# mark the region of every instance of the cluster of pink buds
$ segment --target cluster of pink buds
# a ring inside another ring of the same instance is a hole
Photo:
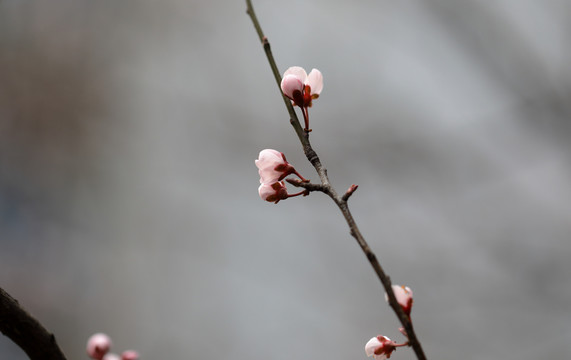
[[[285,184],[282,180],[293,173],[300,178],[304,183],[308,181],[299,174],[292,165],[288,163],[283,153],[272,149],[264,149],[259,154],[259,156],[255,163],[259,170],[260,180],[260,186],[258,190],[260,197],[265,201],[277,203],[281,200],[300,195],[308,195],[306,190],[293,194],[288,194]]]
[[[88,355],[91,359],[98,360],[139,360],[139,355],[136,351],[132,350],[128,350],[123,352],[120,356],[116,354],[108,353],[112,345],[111,340],[108,335],[101,333],[96,333],[89,338],[87,344],[86,350]]]
[[[365,346],[366,355],[369,357],[373,356],[375,360],[384,360],[390,358],[392,352],[396,350],[396,348],[409,345],[409,341],[399,344],[387,337],[382,335],[379,335],[370,339]],[[392,287],[396,300],[403,310],[404,313],[410,318],[410,314],[413,302],[413,295],[412,290],[408,287],[400,285],[393,285]],[[400,328],[399,330],[404,336],[408,337],[408,336],[404,328]],[[386,293],[385,296],[388,302],[388,297]]]
[[[313,100],[318,98],[323,88],[323,77],[320,71],[314,68],[308,75],[304,69],[298,66],[294,66],[287,69],[283,75],[281,83],[281,87],[283,94],[293,101],[293,104],[300,107],[304,116],[305,126],[305,131],[309,132],[309,119],[308,108],[312,106],[312,100]]]
[[[284,179],[289,175],[294,174],[300,178],[302,182],[309,182],[298,173],[292,165],[288,163],[284,154],[278,151],[271,149],[265,149],[260,152],[258,158],[255,163],[259,170],[260,180],[260,185],[258,191],[261,198],[265,201],[276,203],[287,198],[302,195],[306,196],[310,193],[306,190],[292,194],[288,194]],[[310,132],[309,123],[308,108],[312,106],[312,101],[318,98],[323,88],[323,78],[321,72],[314,68],[308,75],[304,69],[298,66],[294,66],[286,70],[281,81],[281,88],[284,95],[292,100],[293,104],[300,107],[304,116],[305,126],[305,131]]]

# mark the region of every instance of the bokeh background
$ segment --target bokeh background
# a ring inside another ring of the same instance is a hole
[[[55,334],[68,359],[85,359],[84,341],[94,332],[104,331],[114,339],[114,351],[136,348],[144,359],[365,359],[364,343],[379,333],[401,341],[396,318],[384,302],[382,288],[332,202],[321,193],[273,204],[262,202],[257,195],[258,175],[253,162],[261,148],[278,148],[307,177],[318,180],[302,152],[243,1],[154,0],[0,0],[0,284]],[[310,112],[313,142],[339,192],[356,182],[360,187],[349,202],[360,227],[395,283],[408,284],[416,293],[412,318],[429,359],[570,359],[571,355],[571,3],[566,0],[426,0],[420,1],[256,0],[256,9],[281,71],[292,65],[321,69],[326,87]],[[0,338],[0,359],[25,359],[24,353],[4,337]],[[395,360],[414,359],[412,351],[398,349]]]

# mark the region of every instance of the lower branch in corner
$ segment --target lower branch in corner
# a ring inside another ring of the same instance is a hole
[[[0,331],[15,343],[28,355],[31,360],[67,360],[56,342],[54,335],[50,333],[31,315],[24,309],[20,305],[16,300],[0,287]]]

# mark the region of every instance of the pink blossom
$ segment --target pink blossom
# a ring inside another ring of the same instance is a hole
[[[384,360],[390,357],[392,353],[396,348],[397,344],[393,341],[387,337],[379,335],[370,339],[365,346],[365,351],[367,356],[369,357],[373,356],[375,360]]]
[[[287,162],[284,154],[276,150],[270,149],[264,149],[259,154],[259,156],[255,163],[259,170],[260,180],[260,184],[269,184],[274,183],[283,179],[287,176],[295,172],[294,167]]]
[[[124,351],[121,355],[121,360],[137,360],[139,359],[139,355],[136,351],[132,350],[126,350],[128,351]]]
[[[281,200],[287,199],[289,196],[284,182],[283,181],[279,182],[275,182],[271,184],[261,184],[258,190],[261,198],[265,201],[277,203]]]
[[[316,69],[312,69],[308,76],[304,69],[298,66],[287,68],[283,76],[281,84],[281,89],[285,96],[292,100],[294,104],[300,107],[303,113],[305,126],[304,130],[308,132],[312,131],[309,127],[309,115],[308,108],[312,106],[312,101],[318,98],[323,88],[323,77],[320,71]]]
[[[311,107],[313,99],[317,99],[323,88],[323,77],[320,71],[316,69],[312,69],[308,76],[304,69],[298,66],[287,68],[283,76],[281,84],[281,88],[284,94],[289,98],[294,101],[295,105],[302,107]]]
[[[403,285],[392,285],[392,289],[395,295],[396,300],[401,306],[403,310],[406,315],[410,316],[411,311],[413,303],[413,294],[412,290],[408,287]],[[385,298],[388,302],[388,297],[386,293]]]
[[[87,344],[86,348],[88,356],[92,358],[92,359],[101,360],[104,356],[109,350],[112,344],[111,339],[106,334],[100,333],[96,333],[89,338]]]

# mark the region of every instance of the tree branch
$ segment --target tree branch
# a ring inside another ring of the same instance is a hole
[[[54,335],[50,333],[31,315],[19,305],[18,301],[11,297],[7,292],[0,288],[0,331],[15,343],[28,355],[31,360],[67,360],[56,342]]]
[[[426,360],[426,357],[409,318],[398,303],[394,294],[390,278],[386,275],[377,258],[363,237],[348,207],[347,202],[352,193],[356,190],[357,186],[353,184],[343,196],[339,196],[330,183],[326,169],[322,164],[317,154],[313,149],[309,140],[309,132],[304,131],[301,126],[290,100],[284,96],[281,90],[281,77],[272,53],[270,49],[270,45],[268,40],[264,35],[253,8],[251,0],[246,0],[247,8],[247,13],[251,19],[262,44],[282,97],[290,115],[290,121],[303,146],[303,150],[307,158],[314,167],[319,176],[321,181],[321,185],[317,184],[306,183],[295,181],[288,181],[296,186],[303,187],[310,191],[320,191],[328,195],[335,203],[339,208],[345,218],[350,230],[350,234],[355,238],[381,282],[387,295],[389,304],[396,314],[399,320],[405,329],[409,339],[409,343],[419,360]]]

